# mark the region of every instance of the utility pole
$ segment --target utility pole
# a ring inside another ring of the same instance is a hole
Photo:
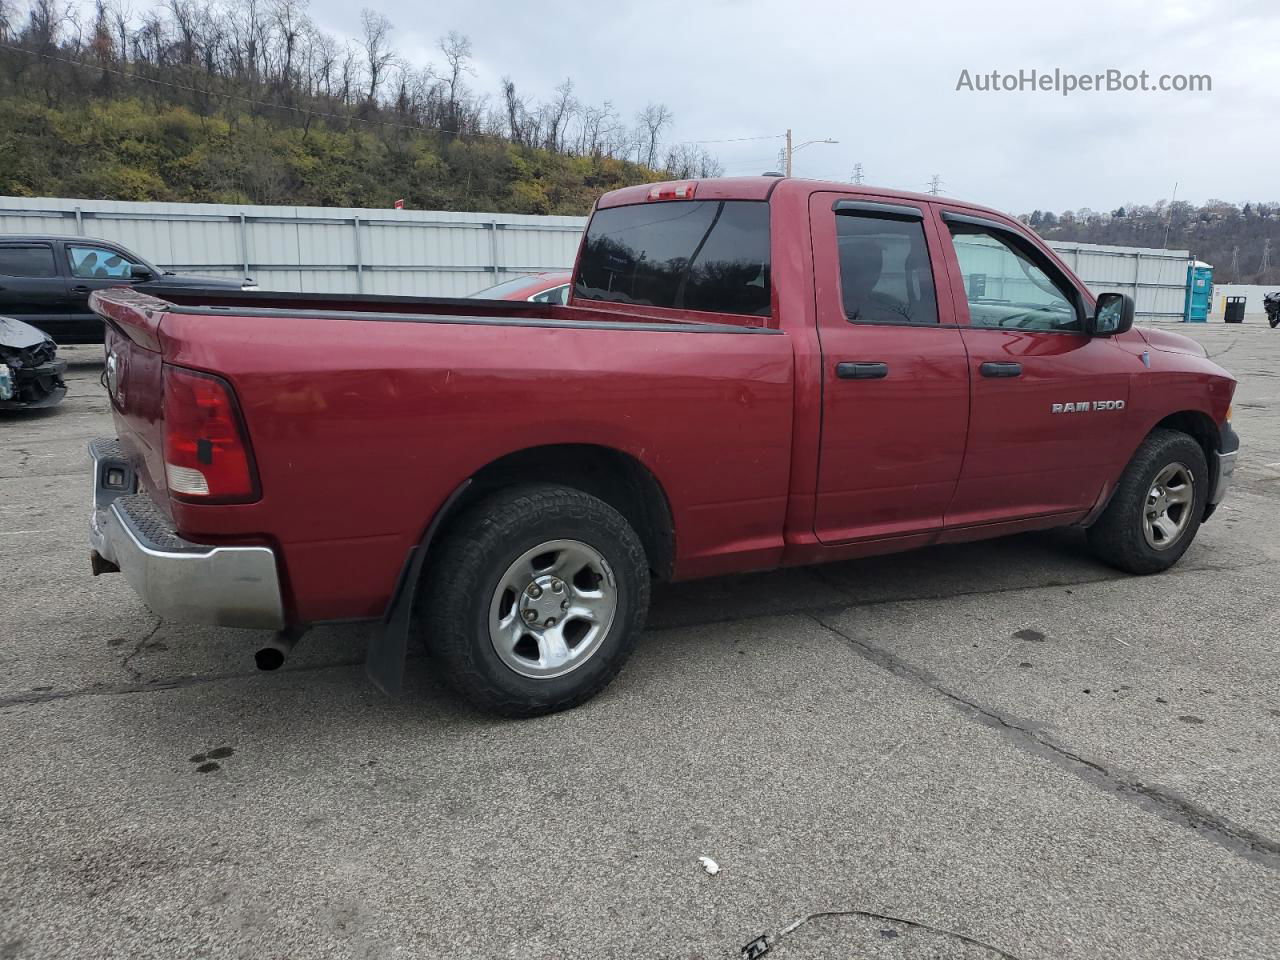
[[[942,179],[939,174],[934,174],[929,181],[929,193],[934,196],[941,195]]]
[[[855,163],[851,179],[851,182],[856,185],[860,185],[864,182],[863,167],[862,163]]]
[[[792,130],[788,128],[785,135],[786,141],[784,149],[783,164],[785,175],[791,178],[793,166],[792,160],[794,153],[805,147],[815,143],[832,144],[838,144],[838,141],[829,138],[809,140],[793,146]]]

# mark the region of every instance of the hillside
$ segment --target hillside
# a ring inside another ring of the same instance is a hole
[[[1247,203],[1242,206],[1216,200],[1198,206],[1180,201],[1170,204],[1162,201],[1152,206],[1130,205],[1105,214],[1086,209],[1058,214],[1038,210],[1021,218],[1048,240],[1190,250],[1193,256],[1214,266],[1214,280],[1219,283],[1280,284],[1280,202]]]
[[[83,23],[77,7],[52,0],[32,0],[25,10],[0,2],[0,194],[117,199],[388,207],[401,198],[412,208],[582,215],[604,189],[665,178],[715,175],[720,165],[696,144],[663,144],[673,113],[662,104],[650,104],[628,124],[607,101],[596,106],[579,99],[568,78],[541,102],[521,94],[508,76],[497,99],[470,88],[472,52],[468,38],[451,32],[439,40],[441,63],[414,65],[399,56],[392,45],[392,23],[366,9],[360,38],[344,42],[319,30],[308,18],[302,0],[236,0],[216,7],[178,0],[140,12],[102,0]]]

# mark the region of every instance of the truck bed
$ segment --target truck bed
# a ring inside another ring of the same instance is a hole
[[[602,449],[632,458],[648,470],[666,492],[678,535],[671,572],[678,577],[719,573],[735,565],[770,566],[781,556],[790,472],[794,362],[790,336],[758,326],[654,318],[626,311],[518,302],[195,290],[167,291],[164,301],[127,288],[95,293],[93,308],[107,320],[106,348],[117,434],[146,490],[182,538],[204,544],[268,544],[280,554],[291,622],[381,616],[408,554],[437,510],[469,477],[520,451]],[[244,419],[262,491],[256,502],[213,505],[170,497],[165,482],[161,377],[166,364],[215,374],[231,384]]]

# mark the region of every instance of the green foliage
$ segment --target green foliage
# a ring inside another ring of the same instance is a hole
[[[401,197],[414,209],[473,210],[538,214],[584,214],[602,191],[659,178],[655,172],[617,158],[569,156],[489,138],[460,139],[432,130],[366,129],[360,124],[218,112],[202,116],[188,105],[135,97],[66,100],[51,107],[26,96],[0,96],[0,195],[65,196],[97,199],[214,202],[388,208]]]

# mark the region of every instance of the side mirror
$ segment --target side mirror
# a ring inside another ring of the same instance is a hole
[[[144,281],[151,280],[155,274],[146,266],[138,264],[132,264],[130,271],[131,278],[136,281]]]
[[[1133,298],[1124,294],[1111,292],[1099,294],[1096,300],[1095,314],[1088,323],[1089,333],[1094,336],[1113,336],[1127,332],[1132,327],[1135,313],[1135,306]]]

